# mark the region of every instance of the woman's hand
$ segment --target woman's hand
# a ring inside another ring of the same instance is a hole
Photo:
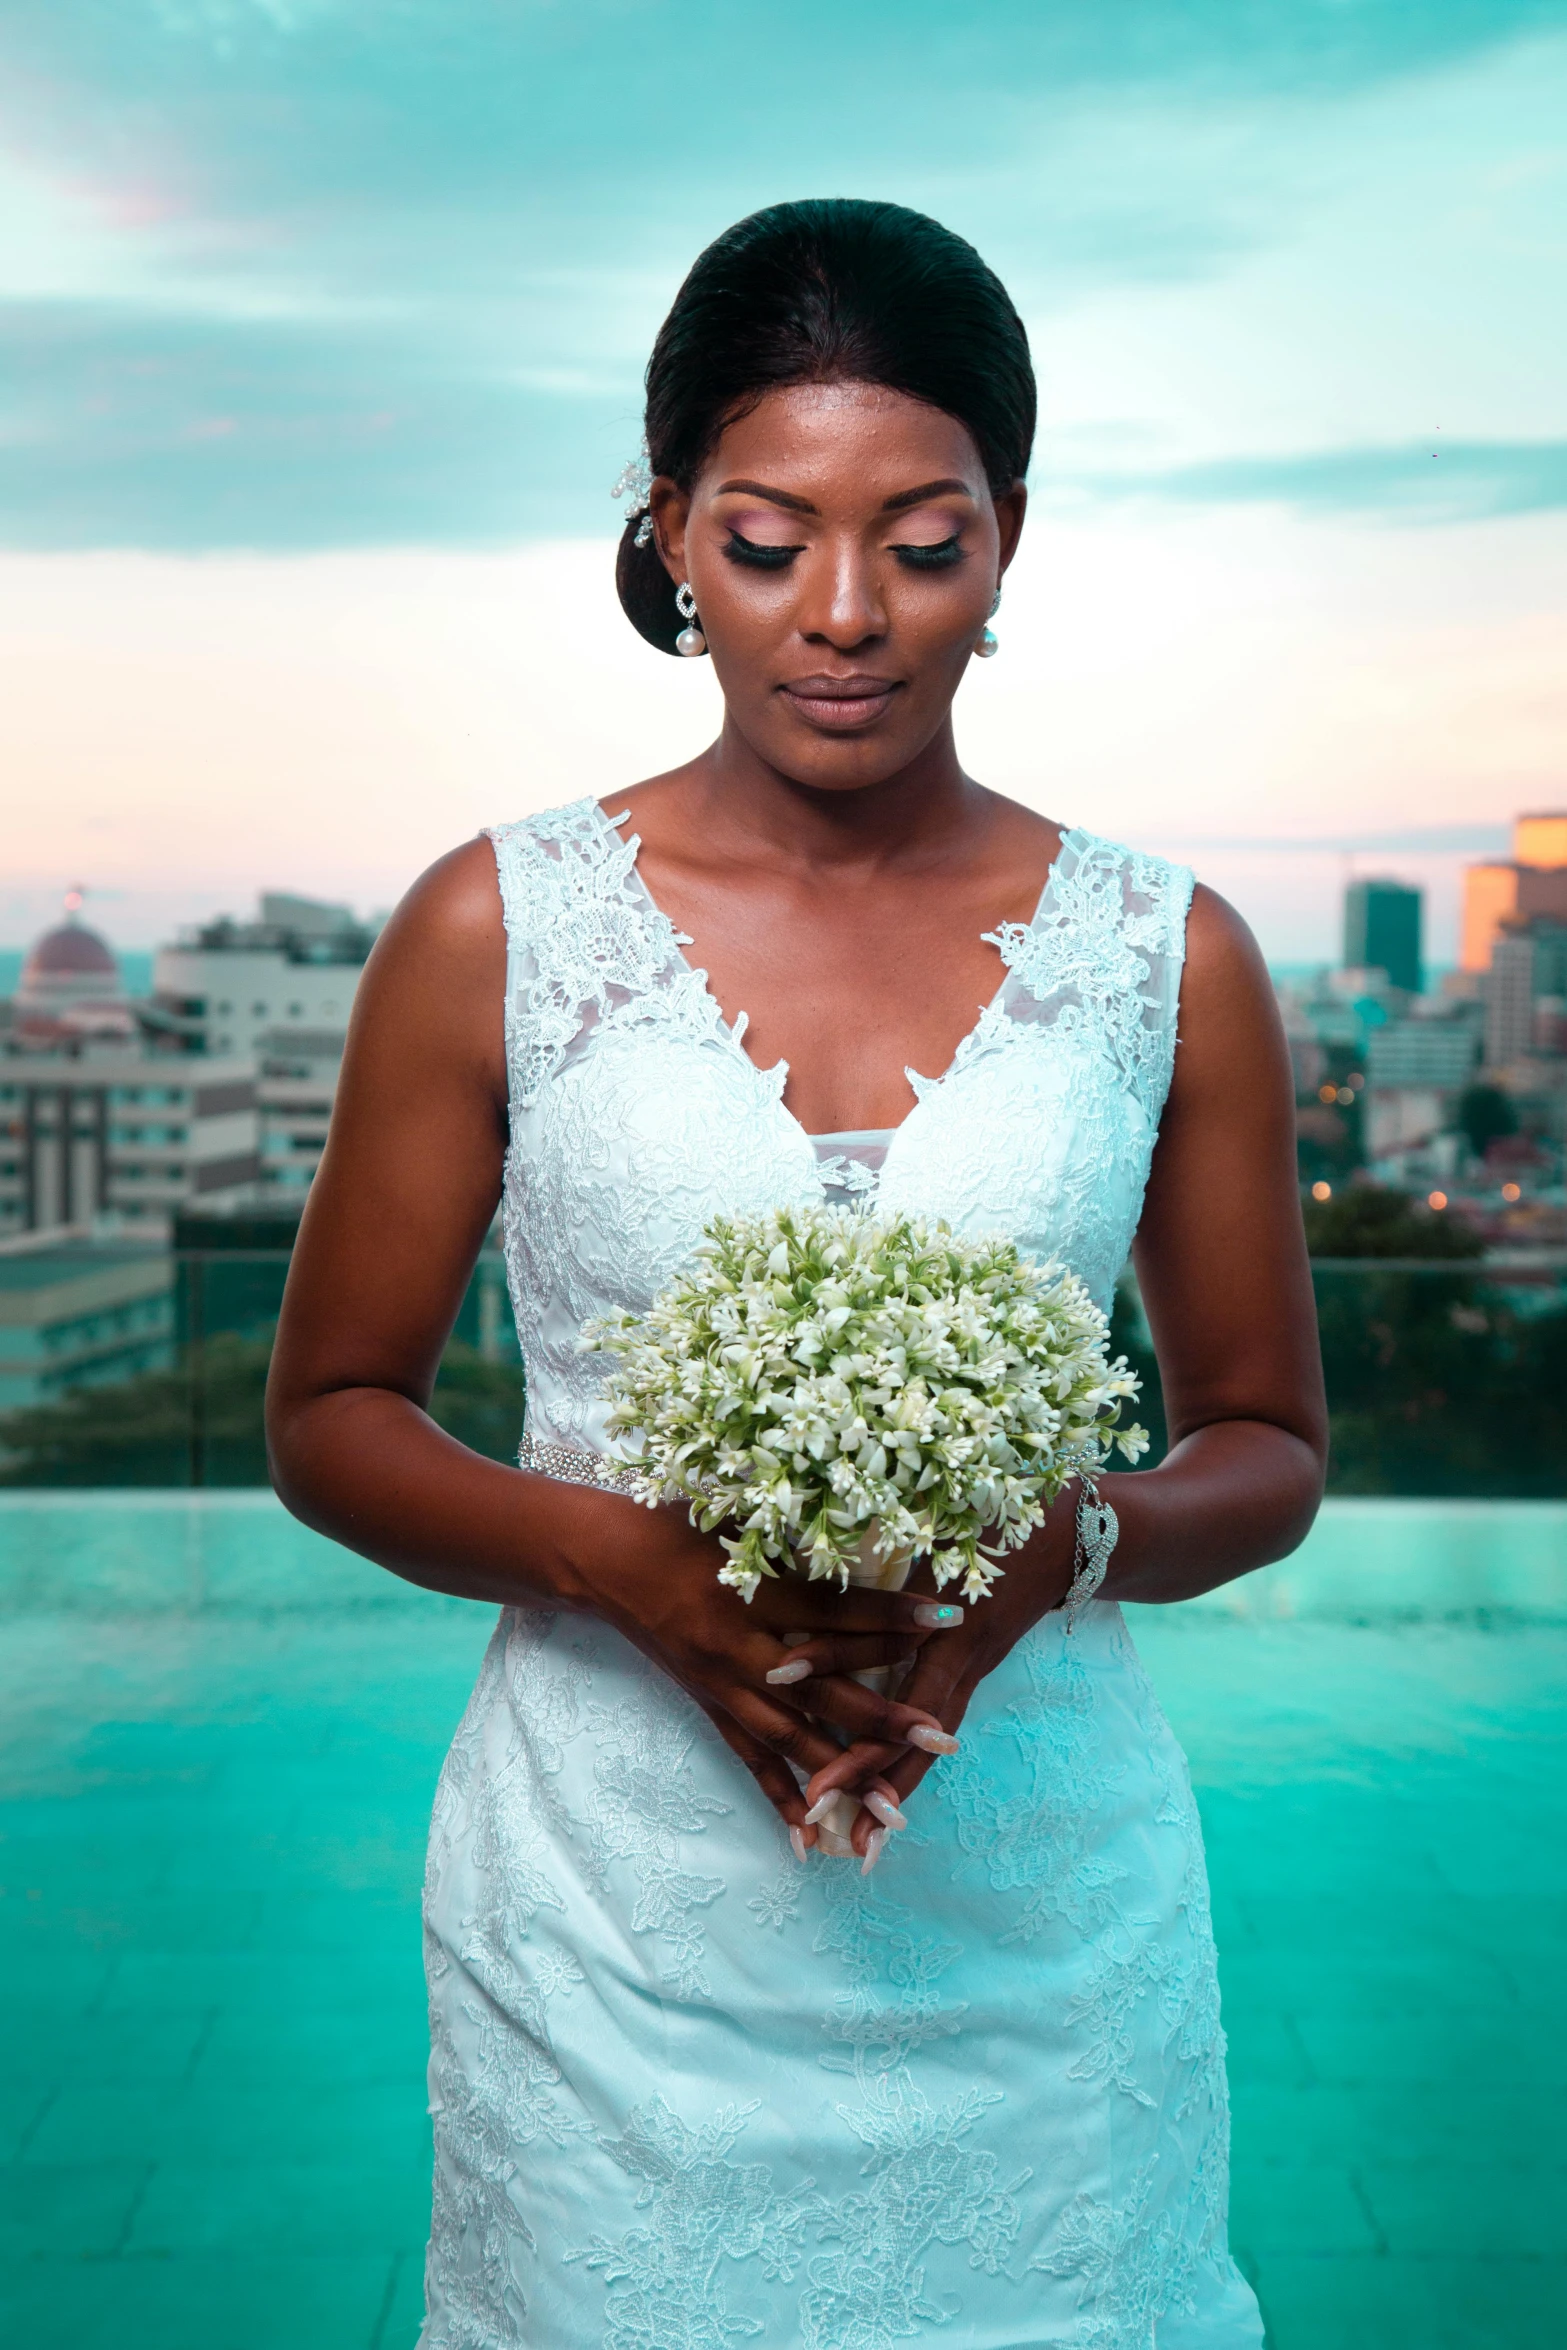
[[[799,1779],[821,1774],[850,1753],[895,1759],[953,1751],[956,1743],[925,1700],[883,1698],[849,1676],[873,1667],[918,1663],[924,1645],[964,1619],[964,1609],[922,1593],[864,1591],[787,1575],[763,1582],[749,1604],[717,1579],[725,1556],[716,1538],[692,1530],[683,1507],[640,1508],[617,1497],[604,1497],[602,1532],[595,1521],[592,1565],[577,1566],[582,1606],[611,1625],[669,1675],[702,1707],[789,1827],[800,1857],[816,1840]],[[875,1796],[881,1767],[861,1762],[855,1791]],[[899,1790],[889,1777],[879,1791],[884,1809],[895,1813]]]
[[[1043,1615],[1060,1606],[1071,1581],[1078,1488],[1075,1480],[1028,1543],[1006,1558],[1005,1569],[987,1597],[967,1606],[958,1625],[927,1634],[912,1668],[897,1692],[900,1705],[934,1717],[953,1742],[948,1746],[921,1743],[898,1751],[892,1744],[862,1735],[812,1773],[805,1800],[812,1811],[835,1791],[845,1790],[862,1798],[890,1790],[897,1802],[890,1817],[878,1802],[858,1813],[851,1840],[872,1867],[889,1831],[902,1824],[901,1805],[920,1783],[936,1754],[955,1750],[955,1738],[975,1689]],[[815,1664],[820,1644],[814,1640],[795,1652]]]

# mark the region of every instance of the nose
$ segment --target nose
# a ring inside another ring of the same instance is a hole
[[[799,617],[800,632],[809,640],[823,643],[844,654],[886,634],[888,621],[874,566],[856,537],[845,536],[821,545],[816,561],[808,566],[803,604]]]

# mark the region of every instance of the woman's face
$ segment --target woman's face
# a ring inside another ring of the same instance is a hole
[[[939,410],[882,387],[852,382],[776,390],[726,430],[688,497],[661,477],[651,499],[666,563],[677,581],[688,580],[733,724],[762,759],[797,782],[848,791],[885,780],[907,766],[941,730],[1020,533],[1026,494],[1022,484],[993,500],[976,445],[963,425]]]

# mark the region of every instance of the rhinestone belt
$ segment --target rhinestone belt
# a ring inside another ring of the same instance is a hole
[[[645,1472],[633,1463],[617,1463],[589,1451],[537,1440],[525,1433],[518,1450],[518,1465],[523,1469],[563,1481],[614,1492],[644,1503],[649,1499],[650,1485]]]

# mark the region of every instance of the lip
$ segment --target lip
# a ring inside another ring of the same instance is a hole
[[[887,709],[901,681],[857,672],[841,677],[820,673],[785,683],[780,689],[802,717],[815,726],[835,731],[848,731],[871,723]]]

